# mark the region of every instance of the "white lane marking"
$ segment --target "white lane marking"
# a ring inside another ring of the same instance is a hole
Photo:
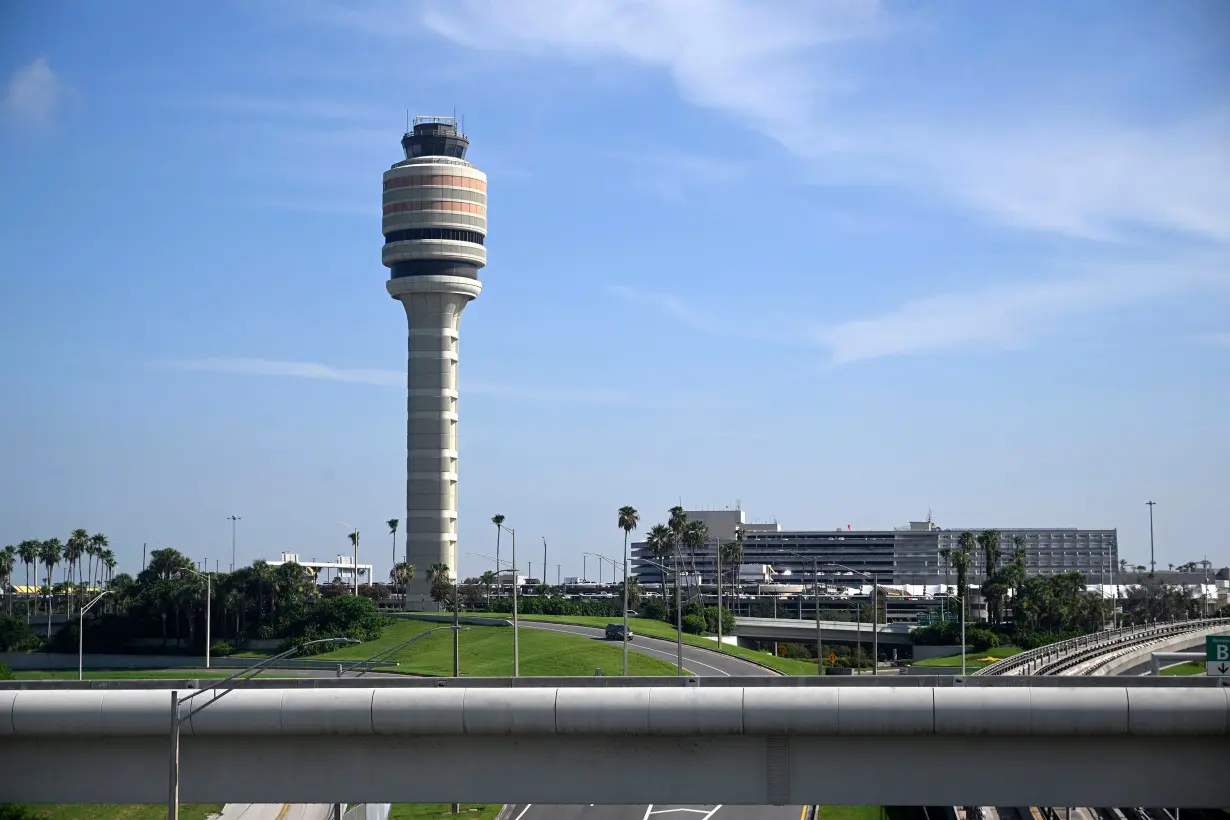
[[[722,808],[722,804],[718,804],[707,814],[705,816],[702,820],[709,820]]]
[[[694,813],[704,815],[707,817],[711,815],[710,811],[703,809],[699,809],[683,807],[676,808],[664,809],[651,812],[654,815],[678,812],[683,812]]]
[[[677,650],[673,652],[651,648],[643,644],[636,647],[629,647],[634,651],[657,655],[670,660],[677,660]],[[724,676],[733,676],[729,672],[691,658],[686,658],[685,672],[688,671],[688,666],[698,666],[710,669]],[[583,635],[588,636],[589,633],[580,633],[569,629],[541,625],[541,621],[532,626],[527,628],[540,629],[544,631],[554,631],[562,634]],[[588,627],[576,627],[580,629],[591,629]],[[665,640],[654,638],[653,640]]]
[[[519,812],[514,820],[522,820],[522,817],[526,814],[533,804],[526,804],[524,808]]]
[[[646,809],[645,813],[642,820],[649,820],[649,818],[653,812],[653,804],[649,804]]]

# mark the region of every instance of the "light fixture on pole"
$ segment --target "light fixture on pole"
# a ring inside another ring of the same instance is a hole
[[[232,515],[227,518],[232,522],[232,553],[231,572],[234,572],[236,568],[236,524],[238,520],[242,520],[242,517]]]
[[[180,728],[182,723],[234,690],[234,687],[222,689],[221,693],[188,710],[186,714],[181,714],[181,705],[208,692],[216,692],[226,684],[235,681],[249,679],[268,669],[270,665],[300,652],[309,646],[327,643],[356,644],[361,642],[350,638],[327,638],[307,642],[244,669],[203,689],[199,689],[181,700],[178,690],[171,690],[170,752],[168,803],[168,820],[179,820],[179,780]]]
[[[677,662],[677,676],[685,675],[683,664],[683,653],[681,604],[677,570],[673,570],[655,562],[642,558],[641,561],[675,577],[676,596]]]
[[[344,522],[337,522],[351,531],[349,536],[353,549],[353,564],[352,569],[354,581],[353,586],[353,595],[359,596],[359,569],[358,565],[359,545],[360,534],[359,530]]]
[[[497,569],[503,565],[509,566],[512,574],[513,646],[513,677],[519,677],[519,625],[517,611],[517,594],[518,578],[515,563],[509,564],[497,560],[486,554],[474,552],[468,554],[495,562]],[[513,558],[515,562],[515,531],[501,525],[501,528],[507,530],[512,537],[513,547]]]
[[[212,601],[211,584],[211,576],[207,573],[202,573],[185,567],[183,571],[191,573],[199,577],[204,577],[206,581],[206,626],[205,649],[205,668],[211,668],[211,624],[212,620],[211,615],[211,605]]]
[[[85,613],[103,598],[111,593],[110,589],[101,593],[79,610],[79,681],[83,681],[83,653],[84,617]]]

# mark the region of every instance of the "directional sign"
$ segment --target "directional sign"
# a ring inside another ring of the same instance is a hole
[[[1230,675],[1230,636],[1206,636],[1206,675],[1211,676],[1225,676]]]

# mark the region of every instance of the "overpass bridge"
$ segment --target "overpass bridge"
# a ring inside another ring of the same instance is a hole
[[[1158,678],[1084,679],[1079,687],[1062,678],[952,678],[947,684],[884,685],[869,678],[835,686],[823,679],[750,678],[713,685],[669,679],[653,686],[643,679],[565,686],[487,685],[365,685],[366,681],[304,681],[297,687],[246,687],[225,693],[182,726],[181,793],[184,802],[652,804],[1125,805],[1230,806],[1230,688],[1207,678],[1199,684]],[[144,803],[165,800],[171,702],[169,689],[69,687],[0,688],[0,802]]]
[[[821,639],[826,643],[846,643],[853,644],[859,640],[870,645],[874,633],[878,631],[880,647],[903,647],[912,645],[910,634],[913,625],[904,623],[878,624],[873,631],[873,624],[841,621],[820,621]],[[816,619],[800,620],[784,618],[762,618],[736,617],[734,633],[737,638],[814,644],[816,640]]]

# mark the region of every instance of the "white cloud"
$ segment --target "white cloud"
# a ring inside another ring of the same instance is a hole
[[[1230,332],[1209,332],[1207,333],[1197,334],[1192,337],[1192,341],[1201,344],[1219,347],[1230,347]]]
[[[811,163],[817,178],[886,183],[928,190],[1009,226],[1085,238],[1119,238],[1141,225],[1224,241],[1230,240],[1230,122],[1218,115],[1155,127],[1129,127],[1083,110],[1070,116],[1014,106],[1010,118],[988,114],[951,118],[942,111],[911,115],[857,97],[857,80],[840,67],[850,44],[891,33],[898,23],[874,0],[822,3],[788,0],[585,0],[450,0],[419,13],[429,29],[464,46],[479,49],[565,56],[577,60],[613,57],[663,71],[672,78],[681,96],[692,104],[722,112],[758,130]]]
[[[381,369],[345,369],[319,363],[247,358],[201,358],[154,362],[154,366],[173,370],[262,377],[307,379],[406,388],[406,372]],[[556,387],[526,384],[499,384],[478,382],[462,378],[461,388],[465,393],[503,399],[531,402],[571,403],[610,406],[643,407],[661,409],[676,406],[697,407],[697,399],[686,397],[661,401],[634,394],[600,388],[572,387]]]
[[[9,80],[5,96],[5,108],[11,117],[27,125],[42,127],[48,126],[67,92],[67,87],[61,82],[45,57],[39,57],[16,71]]]
[[[853,320],[815,329],[813,339],[830,350],[835,365],[889,356],[916,354],[964,348],[1009,348],[1023,346],[1040,335],[1061,330],[1063,321],[1120,307],[1207,288],[1224,288],[1230,281],[1225,274],[1229,260],[1223,258],[1170,266],[1124,266],[1074,277],[995,288],[982,291],[938,295],[917,300],[873,318]]]

